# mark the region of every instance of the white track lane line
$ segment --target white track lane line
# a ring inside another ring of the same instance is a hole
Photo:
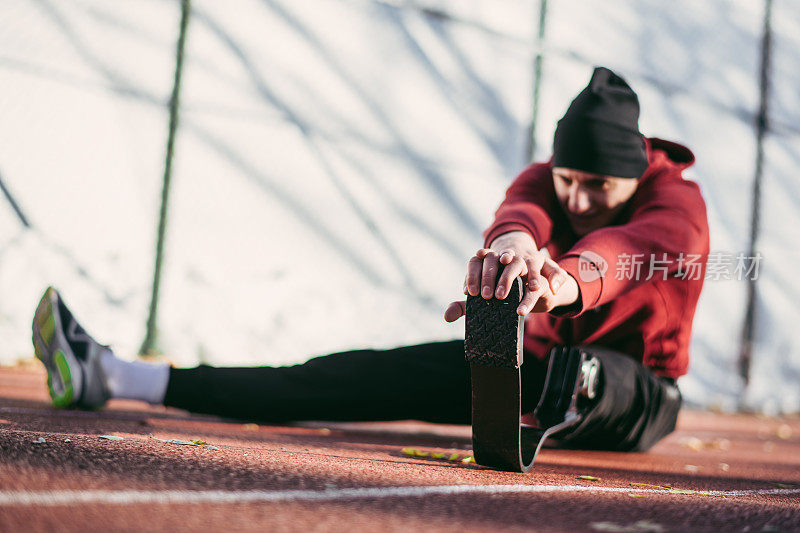
[[[319,491],[293,490],[289,491],[195,491],[183,490],[149,491],[125,490],[120,491],[102,490],[14,491],[0,491],[0,506],[25,506],[91,504],[142,504],[243,503],[256,502],[309,501],[326,501],[362,499],[411,498],[432,495],[550,493],[567,492],[681,494],[664,489],[643,489],[623,487],[598,487],[567,485],[445,485],[441,486],[414,486],[402,487],[334,489]],[[747,496],[800,494],[800,488],[794,489],[764,489],[721,491],[695,491],[694,494],[713,496]]]

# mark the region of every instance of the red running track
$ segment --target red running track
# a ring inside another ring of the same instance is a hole
[[[350,424],[307,424],[300,426],[258,426],[117,400],[96,413],[50,409],[42,370],[35,368],[0,368],[0,531],[173,531],[177,530],[340,531],[607,531],[800,531],[800,417],[774,418],[689,411],[681,412],[678,431],[644,455],[543,449],[533,471],[527,474],[495,472],[476,465],[408,455],[401,450],[409,446],[424,452],[470,453],[470,428],[410,422]],[[167,440],[204,441],[205,445],[182,445]],[[102,435],[123,437],[119,440],[104,439]]]

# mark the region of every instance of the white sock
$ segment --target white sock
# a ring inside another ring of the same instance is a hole
[[[137,361],[125,361],[116,357],[109,348],[101,356],[100,363],[105,375],[107,385],[112,398],[121,398],[139,400],[154,404],[162,404],[165,397],[169,376],[170,366],[166,363],[153,363]]]

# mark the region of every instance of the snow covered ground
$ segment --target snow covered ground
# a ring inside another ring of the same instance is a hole
[[[535,1],[243,0],[225,2],[195,0],[189,29],[159,318],[159,345],[177,365],[298,363],[313,355],[359,347],[383,347],[463,336],[463,323],[445,324],[441,317],[445,304],[459,297],[465,261],[477,247],[507,184],[526,163],[539,2]],[[0,203],[0,363],[31,356],[29,318],[46,285],[55,284],[92,332],[131,358],[142,342],[148,306],[180,3],[166,0],[8,0],[0,24],[0,177],[31,227],[25,227],[4,197]],[[708,205],[714,251],[736,254],[747,250],[756,148],[754,119],[759,104],[758,79],[763,2],[550,1],[536,155],[547,158],[554,124],[597,63],[620,71],[641,95],[643,132],[685,142],[699,159],[689,174],[701,184]],[[743,392],[736,366],[746,295],[745,281],[708,281],[696,316],[692,368],[680,385],[690,403],[732,410],[741,405],[772,413],[800,411],[800,343],[792,334],[800,319],[800,284],[795,277],[800,239],[799,131],[800,8],[774,1],[772,129],[766,140],[757,325],[751,385]]]

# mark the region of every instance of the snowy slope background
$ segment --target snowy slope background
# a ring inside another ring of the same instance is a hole
[[[526,165],[540,2],[512,0],[375,1],[195,0],[189,27],[159,316],[159,346],[175,364],[255,365],[300,363],[310,356],[342,350],[455,338],[463,335],[463,323],[445,324],[441,317],[447,302],[459,298],[465,266],[511,179]],[[31,357],[29,318],[46,285],[56,285],[93,334],[131,358],[142,342],[148,309],[180,5],[174,0],[5,0],[0,17],[0,178],[26,220],[27,227],[3,197],[0,207],[0,363]],[[747,251],[755,159],[763,1],[557,1],[548,4],[536,157],[547,158],[555,122],[598,63],[620,71],[641,95],[643,132],[683,142],[695,151],[698,161],[687,175],[700,183],[708,205],[713,250],[733,254]],[[690,374],[679,382],[689,403],[731,410],[741,406],[771,413],[800,411],[800,343],[793,329],[800,323],[800,284],[795,277],[800,241],[800,103],[800,7],[785,0],[773,0],[771,129],[766,139],[756,333],[751,382],[744,390],[736,368],[746,297],[745,281],[707,281],[696,317]]]

